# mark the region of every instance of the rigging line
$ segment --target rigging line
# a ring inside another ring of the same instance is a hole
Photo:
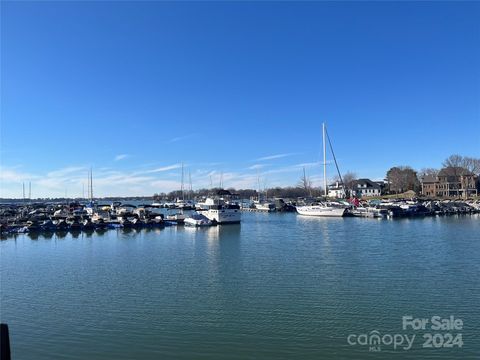
[[[335,164],[340,180],[342,187],[345,193],[345,185],[344,185],[342,177],[337,163],[335,154],[334,153],[333,148],[328,132],[326,128],[325,129],[326,135],[328,140],[329,146],[332,153]]]

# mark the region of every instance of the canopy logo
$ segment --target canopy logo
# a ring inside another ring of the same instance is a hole
[[[353,334],[349,334],[347,338],[347,343],[352,346],[358,345],[368,347],[369,351],[374,352],[382,351],[382,347],[388,347],[394,350],[401,350],[406,351],[411,349],[417,336],[422,341],[422,348],[452,348],[456,347],[461,348],[463,345],[462,331],[464,325],[462,320],[453,316],[447,318],[443,318],[439,316],[433,316],[430,318],[416,318],[409,315],[402,317],[402,331],[424,332],[421,334],[407,334],[403,333],[389,334],[391,333],[382,334],[377,330],[373,330],[368,333]]]
[[[393,349],[396,350],[400,348],[403,350],[407,350],[411,349],[416,335],[414,334],[410,336],[407,334],[382,334],[377,330],[373,330],[368,333],[358,334],[352,334],[348,335],[347,340],[348,344],[354,346],[354,345],[367,346],[369,347],[369,351],[376,352],[380,352],[383,346],[393,346]]]

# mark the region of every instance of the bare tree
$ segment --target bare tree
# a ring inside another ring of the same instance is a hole
[[[480,175],[480,158],[466,157],[464,157],[463,160],[463,167],[470,171],[471,172],[477,175]]]
[[[463,158],[461,155],[455,154],[450,156],[442,163],[443,168],[444,167],[462,167],[463,165]]]
[[[480,158],[468,157],[464,157],[460,155],[455,154],[448,157],[442,164],[445,167],[450,167],[456,170],[465,169],[475,174],[480,175]]]
[[[418,173],[419,177],[421,178],[425,176],[437,176],[439,171],[438,169],[432,168],[422,168]]]
[[[303,167],[303,175],[300,179],[299,183],[298,183],[297,187],[302,189],[305,191],[305,195],[312,196],[312,183],[309,177],[307,177],[305,169],[305,167]]]

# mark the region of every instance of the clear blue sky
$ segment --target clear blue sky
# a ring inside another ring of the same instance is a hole
[[[476,2],[278,2],[209,2],[205,3],[105,2],[2,2],[1,7],[1,144],[2,196],[22,196],[22,182],[32,181],[33,196],[81,195],[89,166],[93,166],[96,195],[147,195],[179,187],[181,162],[192,175],[193,188],[218,184],[222,171],[224,186],[257,187],[258,177],[262,186],[293,185],[299,181],[304,163],[316,184],[320,184],[321,123],[326,120],[341,170],[355,171],[360,177],[382,178],[390,166],[437,167],[452,153],[480,157],[480,3]],[[334,176],[334,168],[329,164],[328,173]]]

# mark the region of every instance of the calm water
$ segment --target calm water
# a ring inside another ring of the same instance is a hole
[[[332,358],[341,359],[420,358],[443,359],[479,357],[480,353],[480,216],[396,220],[303,218],[294,214],[245,213],[242,224],[199,229],[173,227],[152,231],[127,232],[111,230],[103,234],[58,237],[54,235],[33,239],[25,235],[1,241],[1,320],[10,325],[14,359],[174,359],[315,359]],[[463,320],[462,333],[464,345],[461,349],[422,349],[425,331],[402,330],[403,315],[427,318],[452,315]],[[382,334],[417,334],[412,349],[407,351],[383,345],[380,352],[370,352],[368,346],[348,345],[348,334],[368,333],[376,329]]]

